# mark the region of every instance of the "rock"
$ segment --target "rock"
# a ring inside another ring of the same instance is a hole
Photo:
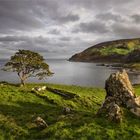
[[[137,97],[134,99],[136,106],[140,107],[140,96],[138,97]]]
[[[133,104],[134,99],[136,96],[134,92],[134,90],[127,74],[125,70],[123,70],[121,71],[110,75],[110,76],[106,81],[105,90],[106,88],[106,94],[107,92],[106,98],[110,97],[110,96],[114,98],[114,100],[117,104],[122,106],[123,105],[131,107],[134,106],[134,102]]]
[[[114,103],[111,103],[108,109],[108,119],[111,121],[117,122],[121,122],[122,120],[122,115],[123,113],[121,109],[118,105],[113,102]]]
[[[44,128],[48,127],[47,123],[40,117],[37,117],[35,120],[36,125],[40,128]]]
[[[69,114],[71,111],[72,110],[68,107],[64,107],[62,111],[63,111],[64,114]]]
[[[121,122],[122,121],[122,117],[123,113],[121,107],[124,107],[128,109],[134,114],[137,116],[140,116],[140,97],[136,97],[132,86],[128,76],[125,70],[123,70],[121,71],[110,75],[110,76],[106,81],[105,87],[107,95],[106,94],[105,100],[100,109],[98,110],[97,115],[105,115],[109,120],[117,122]]]
[[[135,107],[135,108],[130,109],[131,112],[137,116],[140,117],[140,108],[139,107]]]
[[[121,71],[110,75],[110,76],[106,81],[105,87],[107,95],[106,98],[109,96],[115,97],[115,99],[117,103],[117,104],[122,105],[122,104],[126,104],[126,102],[130,99],[134,99],[132,98],[136,97],[131,83],[127,74],[125,70],[123,70]]]
[[[110,121],[119,122],[123,121],[122,120],[122,115],[123,113],[121,109],[114,101],[114,97],[109,97],[107,98],[106,99],[104,103],[103,103],[97,114],[98,115],[102,114],[106,116]]]
[[[45,86],[41,86],[43,87],[38,87],[32,88],[32,91],[36,91],[40,92],[41,91],[45,91],[47,87]]]
[[[128,100],[126,104],[128,108],[131,108],[140,107],[140,96],[138,97],[137,97],[133,99]]]
[[[133,99],[134,100],[131,99],[127,101],[126,104],[127,108],[129,108],[130,109],[135,107],[135,100]]]
[[[44,86],[40,88],[42,89],[40,90],[44,90],[42,91],[46,90],[46,86]]]

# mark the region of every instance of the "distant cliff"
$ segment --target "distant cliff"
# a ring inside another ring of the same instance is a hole
[[[100,43],[89,48],[85,50],[84,51],[74,55],[68,60],[72,61],[87,62],[128,62],[135,62],[136,59],[138,63],[139,61],[140,63],[140,38],[135,38],[137,39],[126,39],[111,41]]]

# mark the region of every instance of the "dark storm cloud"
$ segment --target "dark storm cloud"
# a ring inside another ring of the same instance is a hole
[[[29,38],[26,36],[3,36],[5,37],[0,37],[0,42],[18,42],[27,40]]]
[[[131,17],[135,23],[140,23],[140,14],[135,14],[131,16]]]
[[[79,20],[79,16],[75,14],[71,13],[62,12],[61,9],[58,8],[58,4],[56,0],[40,0],[42,1],[36,0],[29,0],[31,1],[25,0],[21,1],[17,0],[5,0],[0,1],[0,30],[1,32],[5,32],[6,30],[10,31],[17,30],[29,30],[40,29],[51,23],[52,20],[58,22],[62,23],[78,21]]]
[[[17,36],[7,36],[3,37],[0,37],[0,50],[2,50],[2,48],[6,50],[7,52],[8,50],[14,52],[20,49],[29,49],[35,51],[41,52],[41,53],[45,52],[47,53],[52,52],[50,53],[62,52],[71,49],[70,47],[73,46],[73,42],[68,42],[71,40],[70,37],[64,37],[66,36],[59,38],[54,38],[52,42],[51,37],[50,38],[46,37],[39,36],[37,37],[31,37],[19,36],[21,37]],[[69,48],[69,49],[67,48],[68,46]]]
[[[99,10],[101,12],[108,10],[112,9],[111,8],[123,6],[129,4],[131,2],[137,1],[138,0],[131,1],[133,0],[70,0],[67,2],[73,5],[78,7],[79,6],[89,10],[93,10],[95,9],[91,9],[94,8],[98,11]]]
[[[99,21],[92,21],[94,22],[89,22],[85,23],[87,22],[82,23],[81,22],[75,30],[74,28],[74,32],[78,32],[89,33],[107,33],[109,31],[107,26],[103,23],[102,23]]]
[[[2,1],[4,0],[0,1],[0,31],[4,31],[3,32],[7,30],[11,31],[16,29],[19,30],[30,30],[38,28],[42,28],[44,25],[39,18],[34,15],[32,2],[25,1],[11,0]]]
[[[70,41],[72,39],[69,37],[61,37],[60,40],[63,41]]]
[[[69,14],[65,16],[61,16],[56,19],[57,20],[62,23],[71,22],[77,21],[81,18],[77,15],[71,14]]]
[[[131,27],[129,24],[129,26],[125,24],[114,24],[112,27],[113,34],[120,37],[121,38],[131,38],[140,37],[140,28],[136,27],[138,26],[131,25]]]
[[[59,35],[61,32],[57,29],[50,29],[52,30],[48,31],[48,35],[49,34]]]
[[[106,13],[101,13],[97,15],[96,16],[97,19],[108,21],[108,20],[115,21],[121,21],[122,19],[120,15],[111,13],[110,11],[110,13],[108,12]]]
[[[138,9],[140,8],[140,2],[137,0],[73,0],[12,0],[0,0],[0,57],[7,55],[9,50],[9,55],[19,49],[29,49],[38,51],[45,54],[45,51],[47,54],[52,53],[56,53],[65,52],[65,54],[70,53],[72,54],[76,52],[84,49],[95,43],[104,41],[105,40],[124,38],[139,37],[140,27],[140,13]]]

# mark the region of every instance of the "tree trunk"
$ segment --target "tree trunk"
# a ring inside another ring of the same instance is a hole
[[[18,75],[21,81],[21,85],[20,83],[21,86],[25,86],[25,80],[27,79],[26,74],[25,76],[22,72],[22,74],[18,73]]]
[[[25,80],[21,79],[21,86],[25,86]]]

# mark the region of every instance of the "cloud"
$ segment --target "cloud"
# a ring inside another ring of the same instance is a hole
[[[100,33],[98,34],[107,33],[109,31],[107,26],[105,26],[107,25],[99,21],[91,21],[93,22],[89,22],[85,23],[87,22],[80,23],[76,29],[74,29],[74,32],[78,32],[89,33]]]
[[[135,14],[131,16],[131,17],[135,23],[140,23],[140,14]]]
[[[0,56],[4,57],[11,54],[19,49],[28,49],[37,51],[41,53],[46,57],[52,55],[53,58],[57,55],[67,54],[72,55],[77,52],[81,51],[97,43],[104,41],[121,38],[127,38],[140,37],[140,23],[140,14],[139,10],[140,1],[136,0],[85,0],[46,0],[0,0]]]
[[[30,30],[42,28],[44,25],[42,21],[37,17],[35,15],[33,11],[33,6],[31,2],[23,1],[11,0],[13,1],[7,0],[5,1],[0,1],[0,31],[4,31],[3,32],[7,31],[11,31],[16,29],[17,30]]]
[[[29,38],[26,36],[2,36],[4,37],[0,37],[0,42],[18,42],[27,40]]]
[[[114,24],[113,26],[112,24],[112,28],[113,34],[116,34],[114,35],[118,36],[122,38],[136,38],[134,37],[139,38],[140,36],[140,28],[134,25],[119,24]]]
[[[52,30],[48,31],[48,35],[49,34],[59,35],[61,32],[57,29],[50,29]]]
[[[63,41],[70,41],[72,39],[69,37],[61,37],[60,40]]]
[[[55,16],[54,20],[58,20],[57,21],[64,24],[65,23],[70,22],[74,22],[79,20],[80,18],[78,15],[74,14],[67,14],[69,15],[63,16],[63,15],[56,18]]]
[[[122,17],[120,15],[109,12],[105,13],[101,13],[96,15],[96,18],[102,20],[107,21],[111,20],[112,21],[116,21],[117,22],[122,20]]]

